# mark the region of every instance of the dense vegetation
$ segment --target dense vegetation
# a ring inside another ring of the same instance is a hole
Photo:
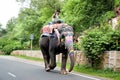
[[[114,12],[114,8],[120,5],[120,0],[15,0],[19,3],[21,3],[21,8],[19,14],[17,18],[12,17],[8,22],[5,30],[1,28],[0,29],[0,49],[8,54],[13,50],[18,49],[30,49],[30,34],[34,34],[34,38],[33,43],[34,49],[39,48],[39,42],[40,30],[42,27],[44,25],[51,21],[52,14],[53,14],[56,9],[60,9],[61,10],[60,17],[63,21],[71,25],[74,29],[75,35],[79,35],[80,34],[85,32],[83,31],[87,31],[90,33],[86,33],[86,39],[83,40],[82,48],[84,48],[86,54],[88,55],[92,53],[93,54],[95,54],[92,57],[103,52],[105,50],[107,50],[108,44],[113,45],[110,49],[109,47],[109,50],[114,49],[116,49],[114,46],[115,43],[112,42],[115,42],[110,40],[111,38],[107,36],[109,36],[115,33],[113,31],[109,34],[110,33],[106,34],[104,31],[104,29],[102,30],[96,29],[96,27],[104,27],[108,26],[106,24],[110,18],[114,17],[115,16]],[[89,53],[88,53],[90,49],[94,49]],[[109,32],[112,30],[108,29],[107,32]],[[104,40],[102,41],[98,41],[98,42],[95,40]],[[116,33],[119,34],[119,32]],[[96,41],[96,43],[93,42]],[[91,44],[95,43],[94,44],[94,45]],[[17,46],[17,48],[14,47]],[[117,48],[118,50],[119,49],[118,47]],[[99,50],[96,49],[99,48]],[[27,6],[25,5],[28,4]],[[108,40],[109,40],[111,41],[107,41]],[[93,48],[88,48],[91,47]]]
[[[100,65],[103,58],[102,56],[103,56],[104,51],[108,51],[115,50],[117,51],[120,50],[120,41],[119,43],[120,39],[120,31],[119,31],[120,29],[116,30],[112,30],[110,25],[106,24],[108,25],[100,26],[99,28],[97,27],[91,30],[88,30],[84,32],[84,36],[82,37],[81,38],[81,45],[80,43],[81,48],[85,53],[88,58],[89,62],[90,64],[91,62],[91,66],[96,68]]]

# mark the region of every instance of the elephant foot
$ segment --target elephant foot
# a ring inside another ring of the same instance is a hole
[[[66,75],[67,73],[67,71],[65,70],[61,70],[61,74],[63,75]]]
[[[50,70],[49,66],[48,68],[45,68],[46,72],[49,72]]]
[[[54,66],[50,66],[50,69],[54,69],[56,66],[55,64]]]

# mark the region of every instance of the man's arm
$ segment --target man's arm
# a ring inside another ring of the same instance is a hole
[[[60,39],[60,34],[57,29],[54,29],[54,30],[57,35],[58,39]]]

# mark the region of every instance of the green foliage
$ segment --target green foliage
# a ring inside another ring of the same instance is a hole
[[[4,46],[2,50],[6,55],[10,55],[11,52],[15,50],[20,50],[24,48],[20,45],[17,45],[13,44],[15,45],[11,44],[7,44],[9,45]]]
[[[8,39],[2,39],[1,37],[0,42],[0,50],[3,49],[4,46],[10,43],[6,40]]]
[[[99,20],[100,23],[107,23],[109,20],[110,19],[115,16],[113,11],[109,11],[104,14],[102,15],[101,16]]]
[[[51,18],[53,13],[55,9],[60,8],[60,5],[59,0],[43,0],[45,1],[41,0],[42,1],[36,0],[31,0],[30,5],[29,3],[30,7],[22,7],[20,11],[19,15],[17,19],[17,23],[18,22],[16,26],[11,32],[12,33],[8,35],[12,36],[12,38],[15,38],[22,39],[22,42],[24,38],[27,41],[29,41],[30,34],[34,34],[34,38],[33,43],[34,46],[38,45],[40,33],[40,29],[41,29],[43,25],[52,20]],[[21,3],[23,3],[24,6],[24,3],[23,2],[27,2],[27,0],[25,0]],[[18,0],[16,1],[20,2],[23,0]]]
[[[66,21],[67,23],[71,24],[74,28],[76,33],[80,31],[82,31],[89,28],[89,27],[98,26],[101,22],[102,21],[109,21],[107,20],[113,16],[113,13],[111,11],[113,11],[114,4],[114,0],[68,0],[62,10],[63,10],[63,17]],[[112,13],[112,15],[110,14]],[[107,16],[109,17],[106,17]]]
[[[80,50],[79,45],[80,45],[77,41],[76,44],[75,42],[73,46],[75,50]]]
[[[111,40],[109,44],[110,48],[106,50],[113,50],[120,51],[120,31],[119,30],[115,30],[117,31],[113,31],[110,35],[111,35]]]
[[[83,41],[82,45],[84,49],[84,53],[85,52],[87,57],[88,57],[91,62],[91,65],[94,67],[96,67],[98,63],[101,63],[98,61],[102,61],[100,60],[101,54],[101,52],[102,54],[105,49],[104,47],[105,43],[107,43],[105,39],[103,39],[107,37],[100,31],[98,30],[93,30],[88,33],[87,34],[83,39],[82,43]]]
[[[23,46],[21,46],[20,42],[12,40],[2,39],[0,41],[0,50],[2,51],[7,55],[8,55],[14,50],[19,50],[24,49]]]
[[[8,21],[6,26],[6,30],[7,32],[11,32],[14,28],[16,26],[17,22],[16,18],[12,17],[14,18],[12,18],[9,20]]]
[[[81,46],[83,49],[90,62],[92,67],[98,67],[101,63],[102,56],[104,52],[104,51],[109,50],[120,50],[120,43],[119,45],[120,41],[119,43],[120,39],[120,34],[119,30],[116,30],[114,31],[109,28],[112,26],[106,25],[101,25],[101,26],[100,28],[96,28],[91,30],[88,30],[86,31],[84,36],[81,41]]]
[[[120,0],[114,0],[115,2],[115,7],[120,6]]]
[[[21,3],[22,5],[19,14],[17,18],[12,18],[8,21],[6,29],[7,33],[8,39],[14,39],[18,40],[22,39],[23,43],[25,42],[29,42],[30,39],[29,38],[30,34],[34,34],[35,38],[34,36],[33,45],[36,46],[37,46],[39,41],[40,31],[41,27],[52,20],[52,16],[55,10],[57,9],[61,9],[60,18],[61,19],[65,20],[64,21],[72,26],[73,26],[76,35],[76,33],[78,34],[85,30],[89,28],[93,28],[99,26],[101,22],[102,23],[107,23],[110,18],[115,16],[113,10],[115,7],[119,5],[120,1],[120,0],[63,0],[65,1],[57,0],[16,0],[16,1]],[[24,7],[24,3],[30,4],[29,5],[29,7]]]
[[[4,36],[6,34],[6,30],[1,27],[2,25],[1,23],[0,25],[0,37]]]
[[[0,29],[2,25],[0,22]]]

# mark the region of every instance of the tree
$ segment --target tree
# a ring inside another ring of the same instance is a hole
[[[8,20],[6,27],[6,31],[9,33],[10,32],[13,32],[11,31],[15,28],[13,27],[16,27],[17,21],[17,19],[13,17],[14,18],[10,18],[12,19]]]
[[[30,34],[34,34],[35,36],[35,38],[33,42],[34,44],[38,44],[38,42],[40,34],[40,30],[42,27],[44,25],[52,20],[51,18],[53,13],[54,13],[55,9],[56,9],[60,8],[60,4],[59,1],[61,0],[31,0],[30,5],[29,3],[29,7],[22,7],[19,14],[18,19],[17,17],[18,22],[16,26],[13,30],[15,32],[17,32],[18,30],[16,29],[19,29],[19,35],[18,33],[14,35],[16,35],[18,38],[18,36],[24,38],[25,38],[25,35],[28,40],[30,35]],[[28,0],[18,0],[16,1],[21,2],[23,3],[27,1]]]
[[[1,37],[6,34],[6,30],[1,27],[2,25],[0,22],[0,37]]]
[[[2,26],[1,22],[0,24],[0,28]]]
[[[52,20],[52,15],[56,9],[60,9],[61,10],[60,19],[63,19],[64,21],[72,26],[73,26],[75,33],[78,34],[89,28],[93,28],[97,26],[100,26],[98,25],[107,21],[112,17],[114,16],[113,10],[116,5],[117,7],[117,5],[120,1],[116,0],[15,0],[21,3],[21,9],[19,13],[18,17],[15,22],[16,22],[15,25],[11,21],[7,22],[10,23],[6,26],[10,26],[12,27],[7,27],[7,31],[9,31],[13,33],[10,35],[15,35],[11,37],[25,38],[29,40],[30,33],[35,35],[34,45],[35,43],[37,46],[38,42],[40,33],[39,32],[43,25],[45,25]],[[27,7],[23,5],[25,4],[23,3],[27,3],[28,5]]]
[[[70,25],[74,26],[75,32],[78,33],[85,30],[86,29],[88,29],[90,27],[99,26],[99,25],[101,22],[106,20],[107,18],[107,21],[109,16],[109,18],[112,17],[113,17],[113,15],[110,15],[107,13],[110,12],[110,13],[111,14],[111,12],[113,12],[114,5],[115,1],[114,3],[115,0],[68,0],[65,4],[62,10],[63,12],[63,17],[67,23],[72,24]],[[103,16],[105,17],[102,17]]]

